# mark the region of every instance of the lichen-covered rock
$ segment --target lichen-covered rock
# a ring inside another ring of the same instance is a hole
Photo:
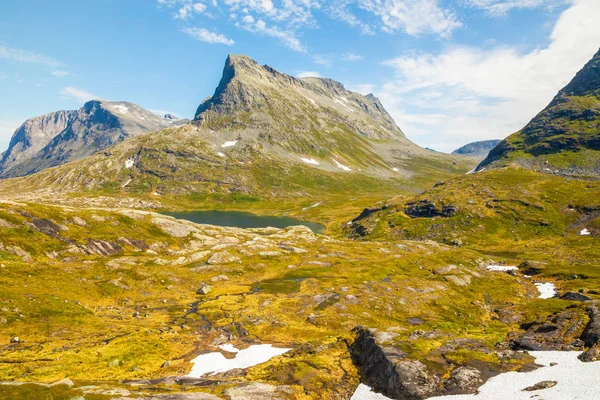
[[[456,368],[451,372],[450,376],[451,377],[444,382],[444,386],[447,391],[452,394],[459,393],[464,393],[471,394],[476,392],[483,382],[483,380],[481,372],[475,368],[467,366],[461,366]]]

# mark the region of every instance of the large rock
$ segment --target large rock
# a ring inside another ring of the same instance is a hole
[[[395,347],[384,346],[378,342],[374,331],[360,327],[356,329],[357,336],[352,346],[353,357],[366,384],[372,387],[376,392],[380,392],[395,399],[423,399],[438,394],[440,390],[438,377],[429,371],[427,367],[420,361],[416,360],[406,359],[406,354]]]
[[[574,301],[579,301],[583,302],[592,300],[591,299],[591,298],[582,294],[575,292],[567,292],[560,296],[560,299]]]
[[[467,366],[460,366],[452,371],[449,378],[444,382],[444,386],[447,391],[452,394],[459,393],[465,393],[469,394],[476,393],[478,389],[483,383],[483,378],[481,372],[475,368]]]
[[[591,347],[577,357],[583,362],[591,362],[600,361],[600,347],[597,345],[593,345],[595,346]]]

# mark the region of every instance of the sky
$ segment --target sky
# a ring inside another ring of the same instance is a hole
[[[65,109],[76,109],[89,99],[129,101],[158,113],[170,113],[191,119],[199,103],[215,91],[227,54],[245,54],[292,76],[326,76],[341,82],[349,89],[363,94],[374,93],[409,138],[421,146],[449,152],[468,142],[506,137],[522,127],[549,103],[556,93],[600,48],[600,0],[93,0],[2,0],[0,7],[0,148],[5,150],[14,131],[29,117]]]

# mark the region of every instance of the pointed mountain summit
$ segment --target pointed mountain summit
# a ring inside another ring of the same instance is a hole
[[[94,100],[86,103],[77,111],[60,111],[27,120],[14,134],[9,145],[0,162],[0,178],[7,178],[31,174],[46,168],[85,158],[127,138],[148,132],[160,130],[178,124],[176,120],[162,118],[134,104],[126,102],[113,102]]]
[[[219,120],[223,115],[239,118],[242,126],[269,126],[277,128],[294,126],[294,138],[298,138],[299,131],[308,132],[313,129],[327,129],[332,121],[343,124],[366,138],[382,140],[400,140],[411,145],[402,132],[374,95],[365,96],[346,90],[341,83],[326,78],[296,78],[278,71],[266,65],[262,66],[249,57],[241,55],[230,55],[226,61],[221,80],[214,94],[201,104],[196,113],[195,121],[201,125]]]
[[[511,164],[515,164],[525,168],[567,176],[600,176],[600,50],[594,56],[576,75],[571,82],[560,91],[548,106],[520,131],[508,137],[492,150],[488,156],[478,167],[478,171],[488,168],[496,168]]]

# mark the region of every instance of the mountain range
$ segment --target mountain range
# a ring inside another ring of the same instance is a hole
[[[469,143],[453,151],[452,154],[458,154],[470,156],[475,157],[485,158],[493,148],[501,142],[501,140],[488,140],[484,141],[478,141]]]
[[[34,154],[4,166],[1,177],[10,177],[43,171],[24,180],[4,183],[0,192],[19,184],[21,193],[34,192],[38,195],[43,192],[52,197],[58,194],[84,190],[100,190],[105,194],[183,195],[192,193],[235,192],[263,196],[321,192],[325,188],[332,191],[379,190],[384,187],[420,187],[423,183],[465,172],[474,166],[471,158],[428,151],[409,141],[374,95],[365,96],[346,90],[343,85],[330,79],[318,78],[298,79],[257,63],[247,56],[231,55],[226,60],[222,78],[213,95],[201,103],[192,122],[181,126],[128,103],[88,102],[78,113],[70,112],[65,128]],[[16,136],[5,157],[20,150]],[[73,160],[80,160],[47,170],[43,169]]]
[[[171,115],[161,117],[132,103],[124,102],[111,102],[94,100],[86,103],[78,110],[60,111],[29,119],[18,128],[11,139],[9,146],[0,159],[0,178],[7,178],[32,174],[43,169],[82,159],[90,156],[128,138],[182,124],[189,121],[176,119]]]

